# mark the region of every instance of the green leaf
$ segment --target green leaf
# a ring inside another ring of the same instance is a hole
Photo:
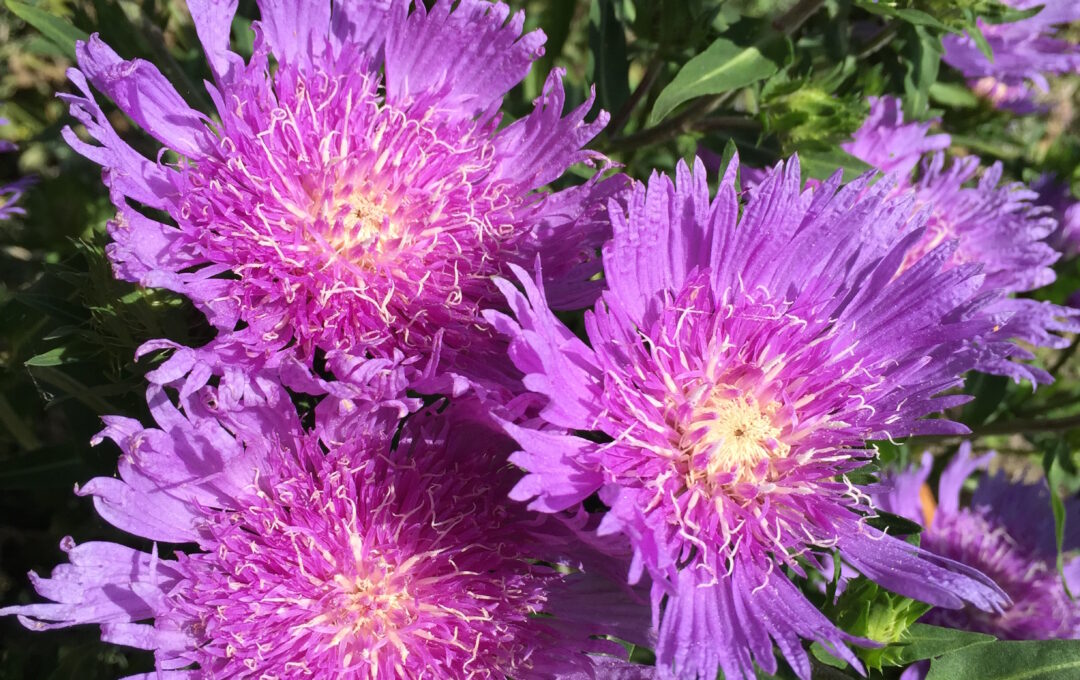
[[[539,95],[547,76],[562,54],[573,27],[577,5],[576,0],[550,0],[529,13],[529,19],[544,30],[547,40],[544,47],[544,54],[538,59],[530,70],[525,82],[525,99],[530,102]]]
[[[903,83],[905,92],[904,105],[904,114],[914,119],[923,117],[929,106],[929,89],[937,81],[941,60],[944,50],[940,35],[930,33],[925,27],[911,25],[906,33],[903,55],[906,59],[904,66],[906,72]]]
[[[649,665],[655,665],[655,655],[653,651],[648,648],[631,644],[628,656],[628,660],[634,663]]]
[[[250,57],[254,50],[254,33],[251,28],[251,20],[238,15],[234,19],[231,28],[232,46],[235,51],[246,59]]]
[[[806,177],[822,180],[828,179],[839,169],[843,169],[843,180],[846,182],[874,168],[837,147],[824,149],[812,148],[799,150],[798,154],[803,172]]]
[[[873,0],[859,0],[855,4],[863,10],[876,15],[900,19],[905,22],[913,25],[929,27],[952,33],[959,32],[932,15],[917,9],[892,7],[878,3]]]
[[[933,660],[926,680],[1076,680],[1080,675],[1080,640],[1048,640],[1044,641],[1000,641],[988,644],[970,646]]]
[[[75,42],[80,41],[88,40],[88,34],[80,30],[64,19],[56,16],[36,7],[14,0],[6,0],[6,5],[11,12],[35,28],[64,51],[64,54],[74,61],[75,57]]]
[[[981,373],[973,373],[968,376],[965,383],[965,393],[975,396],[973,400],[964,405],[961,414],[962,421],[970,426],[985,423],[1001,408],[1010,382],[1006,376],[998,376]]]
[[[769,33],[751,46],[745,47],[736,44],[725,38],[718,38],[703,52],[686,63],[658,96],[649,117],[648,126],[656,125],[682,103],[703,95],[716,95],[749,85],[774,75],[781,67],[779,54],[786,46],[787,40],[779,34]]]
[[[613,0],[593,0],[590,7],[589,39],[592,56],[592,80],[596,83],[598,100],[601,107],[610,112],[615,112],[621,109],[630,96],[629,81],[629,62],[627,56],[625,28],[616,15]]]
[[[849,666],[847,662],[834,656],[820,642],[815,642],[810,645],[810,650],[813,656],[819,661],[826,665],[834,668],[843,669]]]
[[[988,24],[994,25],[1012,23],[1033,17],[1044,11],[1046,5],[1038,4],[1025,9],[1015,8],[1003,3],[999,3],[994,13],[984,13],[979,17]]]
[[[901,638],[902,647],[899,648],[897,656],[892,657],[891,661],[898,665],[903,666],[913,662],[937,657],[976,645],[983,645],[995,641],[994,636],[918,623],[914,623],[905,632]]]
[[[980,99],[966,86],[952,83],[936,82],[930,86],[928,91],[930,98],[936,103],[955,108],[977,108],[980,104]]]
[[[978,48],[989,62],[994,62],[994,57],[992,48],[981,30],[977,25],[974,24],[968,28],[968,33],[975,43]]]
[[[1056,547],[1056,566],[1063,588],[1071,599],[1072,595],[1064,574],[1064,539],[1066,516],[1064,503],[1059,492],[1061,473],[1061,465],[1059,461],[1069,459],[1069,445],[1063,437],[1059,437],[1051,449],[1044,454],[1043,463],[1046,477],[1050,492],[1050,497],[1055,526],[1054,531]]]
[[[64,357],[67,351],[67,347],[58,347],[37,355],[36,355],[25,361],[25,365],[35,367],[45,367],[62,365],[73,360],[71,357]]]
[[[880,510],[877,510],[876,516],[867,518],[866,523],[870,526],[894,536],[908,536],[921,533],[923,527],[917,523],[910,520],[904,517]]]
[[[719,177],[723,177],[727,170],[731,162],[738,152],[738,147],[734,140],[728,139],[724,147],[718,172]],[[737,194],[741,192],[739,173],[736,173],[734,187]]]
[[[895,16],[913,25],[917,25],[935,28],[941,30],[954,33],[957,31],[929,14],[917,9],[901,8],[895,9]]]

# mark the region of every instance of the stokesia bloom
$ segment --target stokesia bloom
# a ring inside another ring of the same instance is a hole
[[[602,218],[606,200],[625,186],[621,176],[554,191],[542,189],[573,164],[604,159],[582,148],[606,124],[607,114],[585,123],[592,99],[565,115],[561,70],[550,74],[532,112],[504,127],[498,112],[505,94],[522,80],[544,47],[541,31],[522,34],[524,15],[483,0],[437,1],[431,9],[408,0],[333,2],[326,0],[260,0],[261,20],[253,24],[255,53],[247,64],[227,47],[236,0],[190,0],[189,7],[215,79],[208,89],[216,111],[213,120],[190,107],[152,64],[139,60],[125,61],[95,36],[77,46],[79,69],[68,74],[83,95],[64,96],[97,145],[87,144],[67,129],[65,137],[76,150],[101,164],[118,213],[110,225],[110,254],[118,277],[185,294],[201,308],[221,333],[232,333],[259,352],[295,343],[299,355],[310,358],[316,348],[388,357],[396,349],[430,355],[436,333],[443,333],[443,358],[482,353],[494,335],[484,328],[477,310],[501,299],[490,280],[511,262],[530,266],[539,255],[562,306],[590,305],[598,292],[599,248],[609,230]],[[90,93],[88,80],[171,153],[147,160],[119,138]],[[140,204],[164,212],[170,220],[161,223],[137,209]]]
[[[1046,240],[1066,257],[1073,257],[1080,254],[1080,202],[1072,196],[1069,185],[1059,180],[1053,174],[1044,174],[1032,184],[1032,190],[1038,194],[1038,203],[1049,208],[1058,225],[1054,232]]]
[[[35,181],[30,177],[24,177],[5,184],[0,184],[0,220],[10,219],[13,215],[25,215],[25,210],[17,205],[25,190]],[[0,140],[0,154],[14,151],[18,148],[14,143],[7,140]],[[4,118],[0,118],[0,127],[7,125],[9,121]]]
[[[860,642],[834,626],[802,593],[787,572],[803,576],[835,550],[853,567],[891,590],[944,607],[997,608],[1005,599],[990,581],[974,570],[935,556],[868,526],[871,502],[846,476],[875,457],[866,440],[965,430],[951,421],[919,419],[965,400],[938,394],[955,386],[974,360],[964,341],[986,331],[987,322],[974,315],[981,278],[968,263],[943,269],[955,246],[944,244],[898,276],[896,268],[922,233],[902,231],[911,220],[911,199],[883,200],[890,187],[865,176],[838,190],[840,173],[814,191],[801,192],[799,162],[779,165],[741,207],[733,186],[738,160],[732,162],[712,202],[700,160],[692,172],[680,163],[675,182],[660,174],[633,188],[628,212],[612,202],[613,239],[602,250],[608,289],[585,320],[588,345],[558,321],[545,301],[543,289],[523,271],[518,272],[525,294],[501,281],[516,319],[491,311],[488,319],[513,338],[511,352],[528,388],[548,398],[540,417],[556,430],[504,424],[522,449],[510,459],[528,472],[511,495],[546,513],[574,507],[594,494],[609,507],[598,533],[628,535],[635,552],[629,581],[651,575],[659,673],[668,677],[715,679],[719,668],[728,680],[753,678],[755,663],[768,674],[776,671],[773,642],[800,678],[810,678],[810,664],[802,639],[818,641],[839,658],[860,665],[845,643]]]
[[[1056,280],[1052,265],[1061,256],[1046,240],[1058,226],[1049,208],[1038,204],[1038,194],[1019,183],[1002,183],[1003,168],[1000,162],[984,169],[975,155],[956,159],[947,165],[943,150],[951,140],[947,134],[928,135],[928,123],[904,121],[900,99],[891,98],[871,99],[871,115],[844,149],[893,177],[897,193],[911,193],[917,205],[931,210],[924,235],[908,253],[900,269],[908,269],[941,244],[955,239],[956,246],[946,263],[947,268],[966,263],[980,264],[984,277],[982,291],[995,299],[980,311],[994,325],[994,331],[976,340],[981,356],[976,368],[982,371],[1043,383],[1053,380],[1043,369],[1014,361],[1033,358],[1031,353],[1019,346],[1008,347],[1008,340],[1018,340],[1036,346],[1063,348],[1069,341],[1057,333],[1080,331],[1076,310],[1013,295],[1040,288]],[[923,160],[913,175],[920,153]]]
[[[518,474],[505,458],[514,445],[472,400],[439,401],[426,407],[406,394],[403,367],[374,359],[340,372],[362,382],[339,386],[350,398],[327,397],[314,408],[314,425],[305,430],[287,392],[276,381],[218,369],[215,376],[190,374],[179,386],[179,405],[158,385],[147,392],[157,429],[124,417],[109,417],[103,434],[121,447],[120,478],[95,478],[78,492],[93,497],[100,516],[135,536],[175,546],[143,552],[115,543],[60,543],[70,559],[45,579],[31,573],[35,589],[51,602],[0,609],[35,630],[98,622],[105,641],[154,651],[158,672],[144,678],[237,678],[567,677],[583,680],[601,671],[634,673],[621,644],[592,636],[609,635],[650,645],[647,599],[632,600],[628,587],[577,569],[598,562],[597,548],[573,540],[585,521],[565,523],[506,503],[506,494]],[[599,608],[611,614],[598,621],[594,615]],[[585,547],[581,558],[567,553]],[[178,376],[175,365],[161,369]]]
[[[1049,91],[1048,74],[1080,73],[1080,45],[1054,37],[1057,27],[1080,19],[1080,4],[1073,0],[1002,0],[1008,5],[1018,10],[1027,10],[1041,5],[1042,9],[1034,16],[1014,22],[992,25],[978,18],[977,24],[994,56],[989,60],[970,35],[946,35],[943,39],[944,61],[964,74],[972,88],[997,106],[1025,113],[1037,110],[1033,88],[1043,92]]]
[[[924,454],[920,465],[883,479],[890,490],[873,495],[881,509],[903,516],[925,527],[920,536],[923,549],[973,567],[993,578],[1013,600],[1000,613],[969,609],[949,610],[932,609],[922,620],[936,625],[991,634],[1002,639],[1022,640],[1080,638],[1080,606],[1067,594],[1056,566],[1055,524],[1046,483],[1028,484],[1010,482],[1004,473],[981,476],[969,507],[960,506],[960,495],[965,480],[978,469],[985,468],[994,453],[972,458],[970,443],[965,443],[940,476],[936,505],[927,499],[923,490],[934,462],[929,453]],[[1065,527],[1072,530],[1063,549],[1080,547],[1079,514],[1077,506],[1067,506],[1069,515]],[[1066,561],[1065,576],[1074,592],[1080,585],[1080,558]]]

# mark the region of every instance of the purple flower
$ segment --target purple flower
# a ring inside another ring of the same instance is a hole
[[[892,590],[942,606],[995,609],[1004,598],[980,573],[924,552],[865,524],[873,506],[846,476],[875,457],[865,440],[921,433],[964,431],[956,422],[919,419],[966,400],[963,396],[941,396],[975,360],[964,341],[987,331],[988,322],[973,315],[981,279],[972,264],[943,268],[954,248],[945,244],[899,275],[896,269],[922,232],[909,230],[911,199],[885,200],[889,182],[871,184],[869,175],[839,189],[840,173],[814,191],[800,192],[799,162],[778,166],[741,207],[734,191],[735,160],[711,202],[703,167],[678,166],[675,182],[658,174],[632,191],[628,212],[612,203],[613,238],[602,251],[608,289],[585,320],[588,345],[557,321],[544,299],[544,291],[523,271],[517,272],[526,294],[501,281],[516,318],[489,311],[491,323],[512,337],[511,353],[529,389],[548,398],[541,419],[570,433],[506,424],[522,450],[510,458],[528,472],[511,494],[539,511],[559,512],[595,494],[609,507],[598,533],[628,535],[634,548],[631,583],[647,572],[653,580],[652,601],[658,628],[657,664],[665,677],[714,679],[719,668],[729,680],[754,677],[754,665],[775,673],[774,642],[800,678],[811,674],[802,639],[820,641],[836,656],[858,665],[846,642],[860,642],[836,628],[804,595],[784,571],[800,575],[836,549],[853,567]]]
[[[952,138],[947,134],[928,134],[934,122],[905,122],[901,100],[894,98],[869,97],[870,114],[850,142],[842,146],[847,152],[882,171],[902,179],[908,179],[925,154],[942,151],[949,147]]]
[[[970,79],[974,90],[998,106],[1015,110],[1021,114],[1035,111],[1033,87],[1044,92],[1049,90],[1046,74],[1080,73],[1080,47],[1071,42],[1053,37],[1057,26],[1080,20],[1080,5],[1073,0],[1003,0],[1019,11],[1042,5],[1042,9],[1033,17],[1010,23],[991,25],[978,19],[978,25],[993,53],[993,60],[987,59],[971,36],[946,35],[943,39],[945,61]]]
[[[978,370],[1042,383],[1053,380],[1043,369],[1013,361],[1032,358],[1031,353],[1017,346],[1003,347],[1007,339],[1020,340],[1033,345],[1060,348],[1069,342],[1056,333],[1080,331],[1076,311],[1049,303],[1008,296],[1034,290],[1055,281],[1052,265],[1061,255],[1044,240],[1057,228],[1049,209],[1037,204],[1038,194],[1019,183],[1001,183],[1002,169],[1000,162],[983,169],[977,157],[959,158],[947,166],[942,149],[948,146],[949,136],[944,134],[929,136],[927,123],[905,123],[898,98],[884,98],[871,101],[871,115],[844,150],[894,176],[898,193],[911,193],[917,205],[929,208],[931,215],[922,238],[908,253],[900,269],[907,269],[945,242],[956,240],[956,246],[945,266],[950,267],[965,263],[980,264],[985,277],[981,292],[996,298],[981,311],[995,328],[995,332],[977,341],[984,355],[978,363]],[[920,155],[924,157],[917,173],[911,176]]]
[[[177,406],[159,384],[147,392],[157,429],[124,417],[109,417],[103,434],[121,447],[120,478],[95,478],[78,492],[93,497],[100,516],[131,535],[178,546],[146,553],[118,544],[61,542],[71,561],[56,568],[49,579],[30,574],[38,593],[52,602],[5,608],[34,630],[98,622],[105,641],[152,650],[162,677],[559,677],[587,679],[603,669],[634,674],[621,644],[594,636],[611,635],[639,644],[651,645],[647,601],[601,573],[618,568],[620,554],[630,554],[615,541],[579,540],[592,527],[584,514],[566,519],[535,515],[505,501],[517,473],[505,457],[514,446],[472,398],[425,406],[405,394],[409,368],[381,360],[351,362],[332,357],[334,372],[348,377],[314,408],[314,425],[306,429],[277,376],[245,376],[210,361],[169,387],[180,392]],[[173,379],[192,367],[191,354],[177,353],[152,379]]]
[[[1068,184],[1058,181],[1052,174],[1045,174],[1033,183],[1032,188],[1038,195],[1037,203],[1049,208],[1058,225],[1057,229],[1047,238],[1048,242],[1067,257],[1072,257],[1080,254],[1080,202],[1073,198]]]
[[[0,220],[6,220],[16,215],[25,215],[25,210],[17,205],[23,194],[34,182],[34,177],[23,177],[7,184],[0,185]],[[17,150],[17,145],[7,140],[0,140],[0,153],[5,153]],[[9,121],[4,118],[0,118],[0,127],[7,125]]]
[[[483,0],[437,1],[431,9],[408,0],[357,3],[289,0],[262,0],[252,59],[247,64],[227,47],[236,1],[191,0],[189,7],[215,79],[208,89],[217,112],[214,122],[188,105],[150,62],[122,59],[95,36],[77,47],[79,67],[68,75],[83,94],[64,97],[99,146],[83,143],[68,129],[65,137],[76,150],[101,164],[119,214],[110,226],[110,255],[120,278],[180,292],[193,300],[223,334],[233,332],[257,350],[296,343],[299,354],[310,357],[316,348],[390,357],[395,349],[431,354],[435,333],[443,333],[443,356],[482,352],[492,339],[477,311],[499,299],[490,279],[512,262],[530,266],[539,255],[564,307],[589,305],[598,293],[596,251],[607,235],[602,206],[624,186],[624,179],[593,180],[561,191],[541,190],[573,164],[605,159],[582,148],[606,123],[606,113],[586,124],[592,98],[566,115],[561,70],[550,75],[532,113],[504,127],[498,111],[505,94],[522,80],[543,49],[542,32],[523,33],[524,15]],[[117,136],[91,94],[88,80],[170,152],[153,160],[142,157]],[[170,223],[158,222],[135,208],[140,204],[168,213]]]
[[[920,535],[923,549],[962,563],[987,574],[1004,589],[1013,602],[997,613],[966,608],[958,610],[932,609],[922,620],[936,625],[987,633],[1003,639],[1030,640],[1080,637],[1080,608],[1066,593],[1055,565],[1054,523],[1046,481],[1039,484],[1010,483],[1003,473],[981,477],[970,507],[960,507],[961,485],[975,471],[986,466],[992,452],[972,459],[970,443],[965,443],[943,472],[939,482],[936,510],[919,499],[933,463],[930,453],[924,453],[921,465],[891,476],[892,490],[874,496],[882,509],[904,516],[926,527]],[[1080,560],[1072,559],[1065,568],[1072,588],[1080,587]],[[1078,526],[1080,507],[1070,506],[1066,528]],[[1074,530],[1066,549],[1080,545],[1080,534]]]

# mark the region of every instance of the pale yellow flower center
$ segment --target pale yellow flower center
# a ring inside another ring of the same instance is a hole
[[[734,472],[740,482],[756,476],[755,472],[762,461],[786,457],[791,448],[781,440],[781,430],[772,419],[779,407],[774,401],[762,407],[753,396],[727,394],[728,390],[716,391],[696,410],[686,435],[692,457],[706,455],[705,475],[709,482],[726,473]]]
[[[357,245],[366,246],[374,244],[378,248],[382,241],[381,237],[386,227],[393,228],[388,218],[388,211],[382,206],[382,202],[361,194],[351,196],[339,209],[345,210],[340,233],[333,234],[332,242],[338,252],[347,252]]]
[[[388,195],[367,187],[345,193],[339,189],[330,192],[311,195],[302,200],[282,202],[294,220],[279,225],[289,231],[297,229],[310,235],[304,238],[309,243],[316,238],[322,240],[331,252],[350,259],[355,265],[368,266],[402,244],[403,231],[399,211],[400,203]],[[326,226],[319,227],[317,237],[310,231],[319,223]]]
[[[409,565],[392,564],[376,551],[364,551],[361,538],[354,534],[349,537],[355,563],[355,575],[350,577],[340,573],[333,577],[333,585],[326,584],[338,592],[331,601],[333,605],[302,627],[337,629],[327,646],[332,647],[343,643],[350,644],[354,641],[386,641],[400,651],[405,648],[398,635],[400,630],[418,616],[413,595],[409,592],[407,574]],[[349,652],[345,658],[351,660],[353,653]]]

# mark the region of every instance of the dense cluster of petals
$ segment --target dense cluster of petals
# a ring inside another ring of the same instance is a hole
[[[118,214],[108,228],[113,241],[108,251],[119,277],[191,297],[222,333],[233,333],[258,353],[294,344],[300,356],[312,357],[314,350],[346,350],[358,355],[392,356],[394,349],[430,354],[437,332],[442,336],[444,359],[483,354],[492,342],[477,312],[498,299],[490,279],[512,263],[529,266],[540,257],[564,306],[584,306],[596,298],[597,248],[604,239],[603,204],[624,187],[622,178],[594,179],[556,192],[542,189],[572,165],[601,158],[582,148],[606,123],[606,113],[585,123],[592,99],[565,115],[561,71],[551,73],[532,113],[504,126],[499,111],[504,94],[521,81],[543,49],[542,32],[522,33],[524,15],[483,0],[420,2],[260,1],[261,20],[254,23],[254,53],[248,62],[229,50],[227,37],[236,2],[190,2],[191,13],[215,78],[207,87],[215,109],[212,119],[190,107],[152,63],[124,60],[96,36],[78,46],[79,69],[68,74],[82,94],[64,96],[96,145],[65,131],[71,146],[102,165]],[[157,159],[144,158],[118,137],[88,88],[91,83],[163,146]]]
[[[473,399],[427,405],[405,394],[409,367],[378,360],[340,363],[334,368],[347,379],[329,385],[309,376],[306,384],[332,390],[313,410],[314,426],[304,427],[279,377],[249,379],[210,360],[199,360],[214,372],[191,371],[176,383],[178,404],[161,385],[148,392],[156,429],[124,417],[109,417],[102,435],[121,447],[120,478],[97,478],[82,487],[104,519],[135,536],[175,546],[169,558],[158,545],[150,554],[113,543],[61,543],[71,562],[56,568],[50,578],[32,577],[36,590],[53,603],[10,607],[0,614],[16,614],[34,629],[99,622],[106,641],[152,650],[163,677],[470,677],[592,677],[600,668],[617,669],[621,644],[592,637],[607,634],[649,645],[647,605],[623,585],[581,570],[619,553],[619,545],[576,540],[587,518],[550,518],[504,502],[515,475],[505,456],[514,446]],[[166,365],[157,376],[180,375],[193,364],[181,355],[184,366]]]
[[[972,458],[970,443],[965,443],[940,476],[936,504],[927,505],[924,489],[934,461],[928,453],[923,456],[921,464],[885,478],[891,489],[874,495],[881,508],[922,525],[921,546],[931,552],[961,562],[990,576],[1009,596],[1012,602],[997,613],[966,608],[958,610],[932,609],[924,618],[927,623],[990,634],[1002,639],[1022,640],[1080,638],[1080,607],[1068,596],[1055,564],[1057,551],[1049,492],[1045,480],[1037,484],[1011,483],[1003,472],[981,476],[969,506],[960,505],[962,485],[976,470],[986,467],[993,453]],[[1070,550],[1080,545],[1075,524],[1080,518],[1079,508],[1067,505],[1066,529],[1073,525],[1063,549]],[[1080,584],[1080,559],[1074,558],[1065,562],[1064,577],[1073,593]]]
[[[1050,208],[1040,204],[1039,194],[1020,183],[1003,183],[1001,163],[983,169],[977,157],[967,156],[947,163],[944,152],[951,138],[946,134],[929,135],[929,123],[904,121],[901,101],[892,97],[871,100],[871,115],[844,149],[894,178],[898,193],[909,193],[918,206],[930,210],[924,235],[908,253],[904,266],[910,266],[943,243],[954,241],[956,246],[945,265],[951,267],[964,263],[980,265],[984,278],[982,291],[993,299],[981,312],[994,328],[975,342],[983,355],[977,365],[978,370],[1039,382],[1050,382],[1050,376],[1040,368],[1016,361],[1033,356],[1020,346],[1006,347],[1008,341],[1020,340],[1031,345],[1060,348],[1069,343],[1060,333],[1080,330],[1074,309],[1017,296],[1055,281],[1052,265],[1061,255],[1046,241],[1059,227]]]
[[[864,177],[840,189],[839,175],[814,190],[801,191],[799,162],[778,166],[741,206],[734,187],[737,159],[721,180],[717,196],[711,201],[703,167],[679,166],[675,181],[659,174],[633,189],[628,210],[612,202],[613,239],[603,249],[606,291],[585,319],[587,343],[570,332],[550,311],[541,286],[519,271],[524,293],[503,282],[514,316],[490,312],[491,323],[512,338],[511,354],[529,389],[548,399],[540,415],[548,428],[505,425],[523,449],[510,458],[528,473],[511,493],[537,510],[556,513],[594,497],[609,508],[598,532],[628,536],[634,549],[631,583],[648,572],[658,627],[657,668],[663,677],[754,678],[754,666],[775,673],[773,642],[801,678],[810,676],[810,662],[800,640],[813,639],[858,666],[846,643],[857,642],[826,619],[789,579],[834,550],[856,569],[890,589],[941,606],[995,610],[1005,598],[985,576],[869,527],[870,501],[846,476],[875,456],[867,439],[963,431],[955,422],[919,419],[965,400],[961,396],[943,396],[978,359],[966,344],[992,326],[978,311],[983,280],[976,265],[952,262],[956,244],[944,243],[907,268],[901,266],[924,233],[909,196],[889,201],[890,184]]]
[[[988,58],[971,35],[946,35],[943,39],[944,61],[964,74],[975,91],[1000,107],[1012,109],[1020,113],[1029,113],[1037,108],[1035,91],[1049,91],[1048,74],[1080,73],[1080,50],[1075,43],[1054,37],[1059,26],[1080,20],[1080,5],[1073,0],[1004,0],[1005,4],[1019,10],[1028,10],[1042,6],[1035,15],[1022,20],[998,24],[989,24],[979,18],[978,25],[992,53],[992,58]]]
[[[548,74],[532,109],[512,122],[501,117],[505,98],[543,53],[544,36],[503,3],[484,0],[259,0],[249,58],[229,49],[238,0],[187,0],[212,75],[204,104],[186,100],[152,63],[122,58],[95,34],[76,46],[75,93],[62,95],[81,128],[63,131],[72,148],[101,166],[115,211],[107,253],[119,278],[187,296],[217,331],[202,348],[151,340],[136,353],[165,352],[147,378],[151,425],[112,415],[94,443],[110,440],[122,451],[116,476],[94,478],[76,491],[137,544],[61,541],[69,561],[30,581],[44,601],[1,608],[35,630],[97,623],[105,641],[154,652],[155,678],[491,678],[750,680],[787,664],[801,680],[811,679],[810,642],[862,672],[854,646],[880,644],[843,630],[807,589],[828,564],[932,606],[925,621],[1017,639],[1080,637],[1080,614],[1055,573],[1051,521],[1026,510],[1047,490],[983,478],[971,507],[959,507],[959,487],[985,460],[963,449],[941,478],[936,509],[922,503],[931,461],[894,477],[894,486],[860,486],[884,439],[969,432],[940,414],[969,400],[959,391],[969,370],[1050,382],[1021,343],[1060,349],[1080,326],[1080,312],[1023,296],[1052,282],[1059,253],[1080,251],[1080,213],[1064,187],[1047,176],[1031,188],[1002,182],[1003,168],[968,157],[945,162],[951,139],[927,122],[905,122],[899,99],[872,99],[870,116],[845,149],[886,174],[804,183],[798,157],[743,176],[733,157],[711,193],[702,161],[633,183],[587,146],[608,121],[606,112],[589,118],[594,96],[567,97],[559,68]],[[970,38],[946,37],[946,59],[1001,101],[1047,85],[1043,73],[1080,72],[1080,55],[1050,34],[1080,14],[1068,0],[1043,0],[1044,10],[1023,22],[982,28],[996,55],[992,67],[975,59]],[[158,153],[148,158],[121,137],[93,92],[103,94],[152,139]],[[877,529],[884,510],[924,524],[921,545]],[[0,188],[0,220],[17,212],[18,184]],[[576,332],[555,312],[588,308]],[[637,646],[655,650],[655,666],[637,665]],[[590,168],[575,182],[566,173],[578,163]],[[1080,558],[1066,569],[1080,587]]]
[[[1074,257],[1080,253],[1080,202],[1072,196],[1069,185],[1061,181],[1051,174],[1045,174],[1032,183],[1032,190],[1039,194],[1038,203],[1049,208],[1058,225],[1054,232],[1046,240],[1065,257]]]

